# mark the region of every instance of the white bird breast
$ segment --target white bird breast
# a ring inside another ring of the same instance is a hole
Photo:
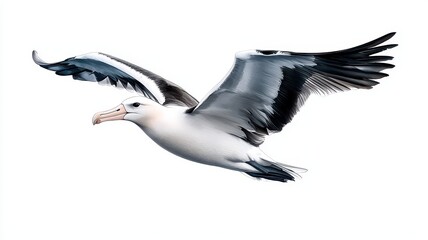
[[[161,114],[157,114],[157,119],[145,125],[138,124],[145,132],[149,136],[160,146],[174,154],[184,158],[195,162],[238,170],[244,170],[235,166],[236,160],[248,159],[247,153],[255,147],[240,139],[218,129],[210,122],[199,118],[187,116],[182,110],[175,111],[170,108],[164,108]]]

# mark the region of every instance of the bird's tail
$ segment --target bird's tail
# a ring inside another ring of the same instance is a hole
[[[252,177],[258,178],[262,178],[275,181],[285,182],[289,181],[293,181],[297,178],[300,178],[300,175],[297,173],[302,173],[307,171],[306,169],[292,166],[280,163],[270,161],[262,159],[256,161],[252,160],[247,162],[247,163],[258,171],[252,172],[244,172]]]

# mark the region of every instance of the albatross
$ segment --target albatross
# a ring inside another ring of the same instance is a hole
[[[381,45],[396,33],[390,33],[369,42],[352,48],[338,51],[318,53],[302,53],[287,51],[265,50],[251,50],[236,53],[234,65],[224,79],[211,90],[209,94],[200,102],[179,86],[141,67],[104,53],[91,53],[69,58],[63,61],[52,63],[45,63],[34,50],[32,56],[35,63],[44,68],[52,71],[61,76],[71,75],[73,79],[110,85],[136,92],[139,96],[129,98],[110,110],[97,113],[93,116],[93,124],[116,120],[125,120],[135,123],[153,140],[163,148],[178,156],[196,162],[242,172],[254,178],[284,182],[296,180],[305,169],[274,161],[259,148],[266,136],[279,132],[293,117],[311,94],[327,94],[354,89],[370,89],[379,83],[375,80],[388,76],[383,70],[395,67],[385,62],[394,58],[390,56],[376,54],[396,46],[397,44]]]

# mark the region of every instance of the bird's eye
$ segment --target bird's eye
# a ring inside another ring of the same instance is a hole
[[[131,105],[134,107],[139,107],[140,105],[140,103],[136,102]]]

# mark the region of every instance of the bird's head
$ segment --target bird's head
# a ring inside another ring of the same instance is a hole
[[[127,120],[135,123],[138,125],[143,125],[152,118],[156,117],[156,113],[160,105],[157,103],[147,98],[143,97],[132,97],[125,100],[120,104],[116,107],[109,110],[96,113],[93,117],[92,121],[94,125],[97,124],[108,121],[119,120]]]

